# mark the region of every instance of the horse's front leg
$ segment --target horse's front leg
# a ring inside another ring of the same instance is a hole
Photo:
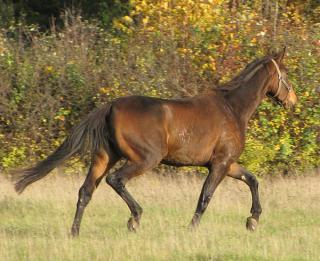
[[[254,175],[252,174],[244,168],[237,163],[232,163],[234,164],[231,164],[227,173],[227,175],[231,177],[242,181],[246,183],[249,187],[251,192],[252,198],[252,205],[250,213],[251,212],[252,216],[248,217],[247,220],[246,226],[248,230],[253,231],[255,230],[258,224],[259,218],[262,212],[262,210],[259,198],[258,186],[258,182]]]
[[[213,194],[217,187],[226,175],[226,173],[230,165],[226,159],[222,159],[224,160],[217,160],[210,165],[209,169],[209,173],[204,183],[198,202],[196,210],[193,217],[190,225],[191,227],[192,228],[197,227],[200,222],[200,220],[208,205],[213,195]]]

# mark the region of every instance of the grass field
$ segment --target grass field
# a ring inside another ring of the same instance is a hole
[[[0,260],[320,260],[320,176],[270,180],[260,180],[260,188],[263,211],[258,229],[255,233],[246,232],[245,223],[251,204],[250,191],[244,183],[226,178],[219,187],[205,214],[198,231],[189,231],[187,227],[196,205],[203,180],[199,178],[181,177],[176,179],[155,176],[152,172],[127,184],[128,188],[145,209],[138,234],[127,232],[126,224],[129,214],[127,207],[117,195],[103,182],[95,193],[84,215],[79,239],[71,239],[69,232],[74,214],[78,191],[84,177],[64,177],[53,175],[32,185],[20,196],[16,195],[10,183],[2,178],[0,182]]]

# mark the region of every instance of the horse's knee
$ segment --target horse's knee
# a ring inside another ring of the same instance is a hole
[[[255,188],[258,188],[259,183],[258,182],[257,178],[252,174],[247,173],[249,174],[245,175],[245,181],[249,184],[247,185],[251,186]]]

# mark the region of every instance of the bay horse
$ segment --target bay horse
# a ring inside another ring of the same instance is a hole
[[[268,96],[280,103],[285,107],[291,107],[296,103],[297,97],[288,79],[285,67],[282,62],[285,54],[285,49],[276,54],[263,57],[252,62],[239,74],[229,82],[204,94],[189,98],[175,99],[165,99],[141,96],[129,96],[116,99],[92,112],[73,129],[71,133],[57,149],[48,157],[33,167],[21,170],[14,188],[19,194],[30,184],[44,177],[59,164],[74,155],[81,152],[90,151],[92,156],[91,165],[85,180],[79,191],[77,207],[71,231],[73,236],[78,236],[84,210],[102,179],[106,176],[106,181],[125,202],[129,207],[131,214],[127,224],[129,230],[134,231],[138,228],[143,209],[128,191],[125,186],[129,180],[155,167],[160,163],[176,166],[206,166],[209,172],[203,185],[195,212],[190,224],[191,228],[197,226],[211,199],[219,183],[227,176],[243,181],[249,186],[252,198],[251,216],[247,218],[246,226],[248,230],[254,231],[257,226],[262,209],[260,203],[258,189],[258,182],[254,175],[236,162],[244,149],[246,128],[249,120],[263,99]],[[112,173],[107,172],[121,159],[127,160],[121,168]]]

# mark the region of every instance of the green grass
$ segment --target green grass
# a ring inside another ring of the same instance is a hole
[[[157,177],[150,173],[129,183],[128,188],[143,207],[144,211],[139,232],[134,234],[127,231],[126,224],[129,214],[127,207],[117,195],[103,182],[95,193],[84,215],[79,238],[73,240],[69,234],[74,214],[78,191],[84,177],[58,177],[54,175],[36,183],[26,190],[21,196],[17,196],[8,182],[3,179],[0,180],[0,260],[260,260],[320,260],[320,177],[281,179],[269,181],[263,179],[260,183],[263,212],[259,226],[255,233],[246,232],[245,223],[251,204],[251,198],[249,190],[245,184],[228,178],[220,185],[203,218],[199,230],[192,232],[187,229],[198,199],[203,180],[189,177],[169,178]]]

